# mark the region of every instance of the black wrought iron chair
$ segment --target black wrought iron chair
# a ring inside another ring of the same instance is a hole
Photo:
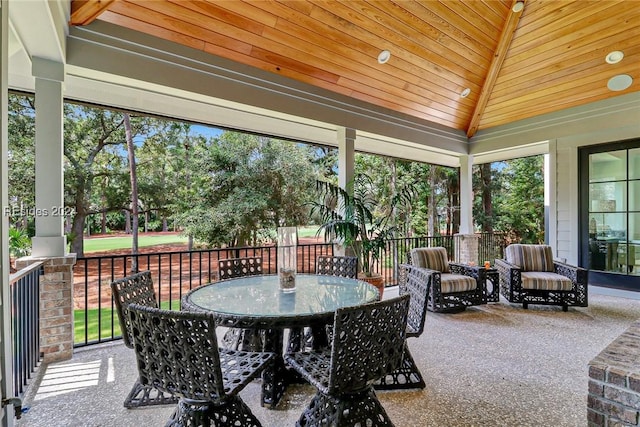
[[[220,259],[218,263],[219,280],[223,280],[247,276],[259,275],[263,274],[262,261],[262,257],[241,257],[243,258]],[[236,350],[240,349],[256,351],[262,349],[263,343],[263,334],[257,330],[230,328],[225,333],[223,337],[222,342],[225,348]]]
[[[358,268],[358,258],[354,256],[318,256],[316,259],[316,274],[353,278],[357,278]]]
[[[429,272],[425,269],[402,263],[399,267],[399,275],[398,282],[400,295],[410,295],[410,302],[408,314],[406,337],[418,337],[423,333],[427,309],[427,303],[429,286]],[[425,384],[422,375],[413,358],[405,340],[403,360],[399,368],[389,373],[374,384],[374,388],[380,390],[403,389],[424,388]]]
[[[263,274],[262,263],[262,257],[243,257],[241,258],[220,259],[218,262],[218,268],[219,280],[225,280],[231,278]]]
[[[545,245],[511,244],[505,248],[505,259],[495,259],[495,265],[500,275],[500,293],[511,303],[522,303],[524,309],[528,309],[528,304],[560,305],[564,311],[568,311],[568,306],[575,306],[584,307],[588,306],[588,270],[553,260],[552,247]]]
[[[130,324],[128,320],[128,306],[133,303],[151,307],[158,307],[156,297],[153,286],[152,276],[150,271],[143,271],[112,282],[110,286],[115,304],[123,340],[126,347],[133,349],[133,338]],[[178,398],[169,394],[166,394],[152,387],[142,385],[139,379],[137,379],[128,395],[125,399],[124,404],[125,408],[132,408],[149,406],[153,405],[174,404],[178,403]]]
[[[431,247],[427,248],[416,248],[410,251],[411,264],[429,270],[430,278],[430,284],[427,309],[434,312],[457,312],[462,311],[471,306],[486,304],[487,300],[485,293],[486,287],[486,270],[481,267],[449,262],[445,247]]]
[[[321,255],[316,258],[316,274],[351,278],[356,279],[358,272],[358,258],[354,256],[341,256]],[[287,345],[288,351],[297,351],[302,349],[314,347],[319,348],[328,344],[327,325],[312,325],[306,330],[299,328],[292,328],[289,332],[289,340]]]
[[[129,308],[128,318],[132,327],[134,346],[141,383],[180,397],[178,405],[166,426],[204,426],[215,425],[253,427],[261,424],[238,394],[246,385],[258,376],[273,357],[274,353],[237,351],[218,348],[215,318],[208,313],[181,311],[171,311],[131,304]]]
[[[318,389],[317,393],[299,419],[297,426],[352,426],[356,425],[369,426],[394,426],[376,396],[372,386],[373,382],[398,369],[402,362],[409,304],[409,295],[394,298],[360,306],[338,309],[335,314],[331,347],[316,351],[287,353],[284,358],[288,364]]]

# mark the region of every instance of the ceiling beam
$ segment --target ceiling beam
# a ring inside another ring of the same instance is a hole
[[[91,23],[116,0],[73,0],[71,4],[71,10],[70,25],[87,25]]]
[[[513,0],[507,19],[499,39],[492,61],[488,70],[486,78],[482,88],[470,122],[467,131],[467,137],[470,138],[477,132],[480,122],[498,76],[512,40],[519,21],[524,9],[514,13],[513,9],[518,2],[524,3],[524,0]]]

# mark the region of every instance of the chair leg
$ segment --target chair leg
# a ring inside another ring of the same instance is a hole
[[[524,310],[528,309],[528,303],[524,302],[523,305],[523,309],[526,309]]]
[[[216,426],[232,426],[255,427],[261,427],[261,424],[243,400],[238,396],[229,396],[223,403],[217,404],[213,402],[203,401],[196,401],[185,399],[181,399],[175,411],[164,426],[166,427]]]
[[[374,383],[373,387],[377,390],[412,389],[422,389],[425,387],[425,383],[421,374],[405,342],[404,354],[402,364],[400,367]]]
[[[296,427],[329,426],[355,426],[359,425],[371,427],[394,426],[383,407],[378,400],[373,389],[370,388],[358,394],[343,395],[338,397],[325,395],[319,392],[315,395],[308,407],[296,423]]]
[[[162,392],[153,387],[142,385],[138,379],[137,379],[124,402],[124,407],[129,408],[134,408],[158,405],[174,405],[179,402],[179,398],[170,394]]]

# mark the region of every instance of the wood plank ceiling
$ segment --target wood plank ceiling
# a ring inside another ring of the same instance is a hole
[[[366,1],[360,0],[332,1],[225,1],[73,0],[71,25],[85,25],[99,19],[152,35],[380,106],[463,131],[470,137],[479,130],[640,90],[640,8],[637,1],[527,0],[521,13],[512,11],[515,0]],[[621,73],[633,77],[632,85],[621,92],[607,89],[608,79]],[[625,57],[618,64],[608,64],[604,59],[610,51],[622,51]],[[387,64],[379,64],[376,58],[383,49],[392,54]],[[465,98],[460,95],[467,87],[471,93]]]

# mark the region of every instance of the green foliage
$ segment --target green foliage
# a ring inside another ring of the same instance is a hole
[[[526,243],[542,243],[544,239],[544,191],[543,156],[533,156],[494,164],[490,169],[490,176],[487,175],[487,168],[482,172],[478,167],[474,176],[474,187],[476,196],[474,200],[474,217],[478,225],[484,230],[489,229],[506,233],[510,241]],[[482,197],[482,193],[486,190],[491,193],[491,200],[489,205]],[[491,211],[487,213],[487,205],[491,206]],[[480,180],[481,176],[489,179]]]
[[[388,200],[386,213],[375,215],[374,211],[381,206],[381,201],[376,196],[372,179],[368,175],[357,174],[345,189],[326,181],[317,181],[316,188],[319,198],[311,202],[312,208],[312,213],[317,213],[322,223],[317,233],[324,233],[326,241],[334,239],[351,250],[359,257],[359,261],[362,271],[367,275],[371,275],[372,262],[379,260],[380,252],[384,247],[384,241],[393,238],[398,226],[391,221],[396,207],[402,207],[410,204],[413,196],[413,187],[407,186],[402,188]]]
[[[25,230],[20,229],[11,227],[9,230],[9,253],[11,258],[17,258],[29,255],[31,252],[31,239]]]
[[[254,244],[265,237],[262,230],[273,229],[283,225],[294,225],[305,223],[308,214],[307,201],[311,199],[315,176],[310,160],[311,156],[309,147],[285,141],[235,132],[223,132],[220,136],[200,145],[198,157],[192,160],[191,168],[201,171],[196,181],[190,180],[188,202],[190,208],[177,215],[178,222],[186,234],[211,246],[241,246]]]

